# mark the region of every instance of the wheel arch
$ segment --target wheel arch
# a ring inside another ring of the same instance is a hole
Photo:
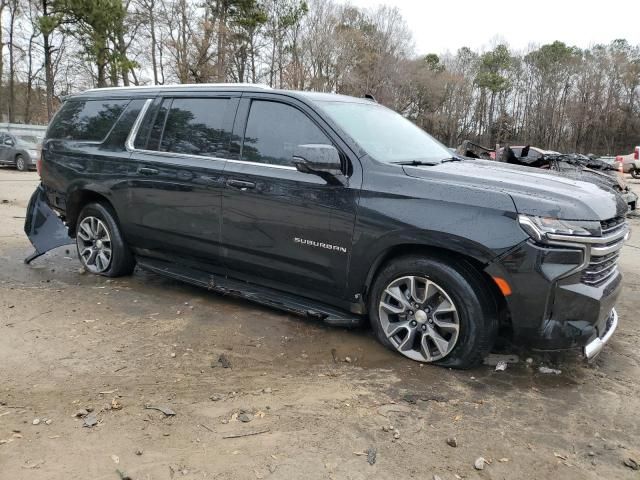
[[[100,203],[111,209],[114,213],[115,210],[112,204],[106,196],[93,190],[87,189],[77,189],[70,193],[67,199],[65,217],[69,230],[69,235],[75,239],[77,220],[82,208],[88,204],[93,202]]]
[[[495,304],[496,311],[500,318],[500,322],[503,327],[508,327],[510,323],[510,316],[507,301],[492,277],[485,270],[487,263],[464,253],[446,248],[421,244],[400,244],[389,247],[379,254],[371,265],[365,281],[363,302],[368,305],[370,292],[377,275],[385,265],[397,258],[410,255],[420,255],[439,259],[446,262],[464,265],[468,271],[477,276],[486,287],[486,292]]]

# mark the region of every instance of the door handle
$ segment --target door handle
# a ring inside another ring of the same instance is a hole
[[[227,186],[238,189],[244,191],[248,189],[254,189],[257,185],[253,182],[238,180],[233,179],[229,179],[226,183]]]
[[[159,172],[159,170],[151,168],[143,167],[139,168],[138,168],[137,172],[142,175],[157,175]]]

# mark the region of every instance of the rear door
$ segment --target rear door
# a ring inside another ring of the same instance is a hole
[[[318,115],[303,103],[288,97],[256,93],[244,95],[236,119],[232,149],[239,150],[240,160],[229,160],[225,168],[226,186],[223,197],[222,249],[225,264],[235,275],[273,287],[306,294],[318,298],[342,298],[344,293],[361,179],[359,164],[354,165],[347,155],[346,147],[330,130]],[[330,185],[318,176],[298,172],[291,161],[294,147],[303,144],[333,144],[342,154],[346,176],[342,185]]]
[[[133,143],[128,185],[129,207],[130,243],[144,254],[158,254],[171,260],[196,260],[200,267],[207,268],[219,264],[221,197],[224,184],[222,175],[228,151],[229,137],[238,99],[228,95],[206,95],[168,94],[156,99],[150,107]]]

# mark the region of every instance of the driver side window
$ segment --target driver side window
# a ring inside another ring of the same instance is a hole
[[[281,103],[269,101],[255,100],[251,103],[250,111],[245,131],[242,153],[242,160],[259,163],[288,166],[293,166],[292,157],[295,149],[298,145],[313,144],[333,145],[328,137],[303,113],[294,107]]]

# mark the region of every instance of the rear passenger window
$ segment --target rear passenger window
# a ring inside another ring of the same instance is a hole
[[[306,144],[324,144],[331,145],[331,141],[307,116],[297,109],[285,104],[267,101],[252,101],[249,116],[247,123],[242,151],[242,160],[269,164],[293,166],[292,157],[296,146]]]
[[[193,155],[218,157],[227,154],[229,132],[224,129],[225,114],[230,100],[222,98],[174,98],[169,107],[166,99],[161,107],[150,135],[150,148],[153,149],[154,139],[162,130],[162,135],[158,150],[168,152]],[[166,111],[166,121],[164,118]]]
[[[93,100],[83,101],[73,100],[65,102],[46,135],[50,138],[89,141],[103,141],[128,104],[130,100],[106,100]]]

